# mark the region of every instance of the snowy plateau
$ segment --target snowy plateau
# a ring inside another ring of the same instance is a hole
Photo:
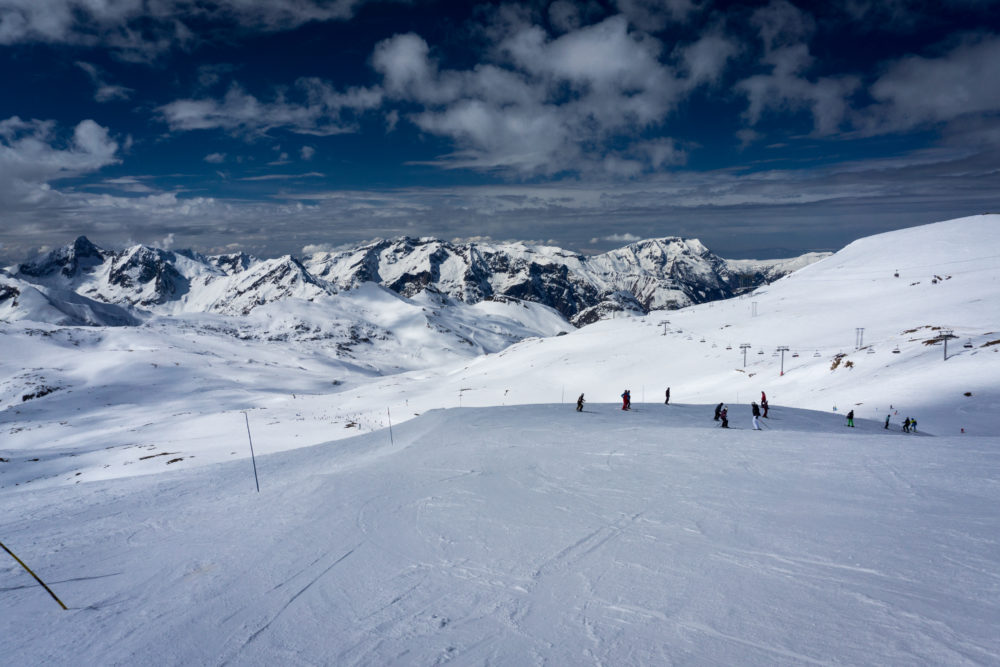
[[[0,663],[7,665],[845,665],[1000,665],[1000,473],[1000,215],[980,215],[861,238],[836,253],[775,262],[723,261],[693,240],[657,239],[591,258],[549,247],[457,245],[407,238],[306,257],[263,260],[136,247],[113,253],[83,240],[0,274],[0,541],[43,579],[69,609],[64,611],[15,560],[0,550]],[[752,430],[750,403],[770,400],[762,431]],[[728,407],[729,430],[712,419],[719,402]],[[631,389],[632,411],[621,410],[622,390]]]

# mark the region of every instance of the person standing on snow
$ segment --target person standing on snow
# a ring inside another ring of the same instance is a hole
[[[665,404],[669,404],[670,396],[670,389],[669,386],[666,390],[665,395]]]
[[[582,412],[584,403],[585,402],[583,393],[581,393],[577,400],[576,409],[577,412]]]
[[[715,408],[714,415],[714,419],[715,421],[719,421],[723,407],[723,403],[720,402]]]
[[[622,410],[630,410],[630,390],[626,389],[621,396],[623,400]]]
[[[884,427],[885,431],[889,429],[889,425],[891,414],[887,414],[885,421]]]
[[[763,411],[763,415],[761,415],[765,418],[768,418],[768,403],[765,396],[765,398],[763,398],[761,403],[761,407]]]
[[[854,409],[850,410],[846,417],[847,417],[847,426],[852,427],[854,427],[854,423],[853,421],[854,415],[854,411],[852,410]]]
[[[720,412],[719,415],[722,421],[721,428],[728,428],[728,412],[727,408],[723,407]]]
[[[917,432],[917,420],[913,418],[910,418],[910,428],[912,432]]]
[[[752,402],[752,409],[753,421],[752,419],[753,426],[753,430],[761,430],[758,419],[761,413],[759,407],[756,402]]]
[[[902,426],[902,431],[905,433],[909,433],[910,419],[909,417],[908,417],[904,419]]]

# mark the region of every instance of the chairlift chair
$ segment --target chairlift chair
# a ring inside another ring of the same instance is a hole
[[[761,349],[758,351],[758,355],[763,355],[764,353],[763,349]]]
[[[800,356],[798,352],[794,352],[792,355],[793,358],[796,358]]]
[[[901,353],[900,352],[898,345],[892,350],[892,353],[897,354]]]
[[[867,351],[867,354],[874,354],[875,352],[874,348],[869,347]]]
[[[963,348],[968,348],[970,349],[974,347],[971,341],[971,339],[969,339],[963,346]]]
[[[819,352],[817,351],[816,351],[813,356],[818,358],[819,357],[821,356]]]

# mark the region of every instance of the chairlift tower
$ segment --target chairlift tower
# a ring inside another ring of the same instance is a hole
[[[856,333],[855,350],[863,348],[863,340],[864,328],[860,327],[856,329]]]
[[[943,339],[944,349],[944,355],[943,360],[947,360],[948,356],[947,353],[947,342],[949,338],[953,338],[953,330],[942,330],[941,335]]]
[[[752,346],[748,343],[744,343],[739,345],[740,348],[743,352],[743,366],[745,369],[746,363],[746,351]]]
[[[778,346],[777,351],[781,353],[781,368],[780,375],[783,376],[783,371],[784,353],[789,350],[789,346]]]

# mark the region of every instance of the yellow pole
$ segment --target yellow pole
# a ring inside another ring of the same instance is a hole
[[[1,542],[0,541],[0,546],[18,562],[31,576],[35,578],[38,582],[52,597],[61,606],[63,610],[67,610],[67,608],[59,598],[54,593],[32,570]]]

